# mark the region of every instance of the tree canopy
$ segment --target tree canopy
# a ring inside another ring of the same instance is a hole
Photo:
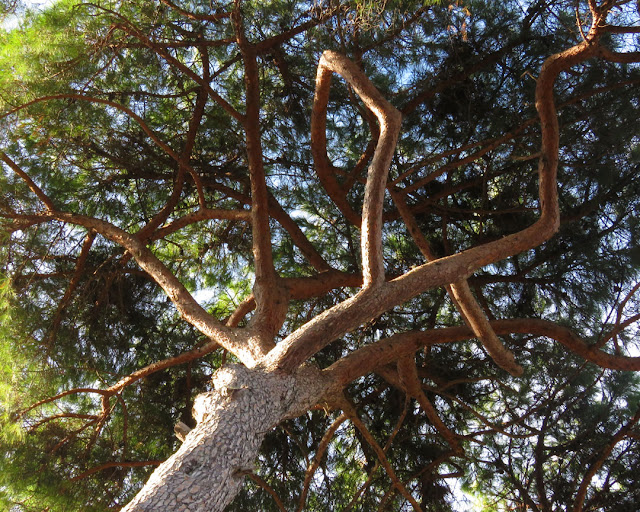
[[[418,510],[632,511],[640,501],[640,365],[638,332],[640,316],[640,92],[640,7],[632,1],[234,0],[94,0],[60,0],[45,9],[26,11],[20,2],[2,1],[4,11],[21,13],[20,25],[0,29],[0,456],[0,507],[13,511],[119,511],[137,494],[153,470],[183,445],[173,432],[177,422],[196,433],[192,406],[233,363],[249,372],[291,376],[306,395],[269,424],[254,464],[232,474],[244,484],[226,511]],[[252,387],[225,385],[227,404]]]

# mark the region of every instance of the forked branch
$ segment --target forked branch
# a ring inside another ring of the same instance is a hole
[[[525,229],[497,240],[422,265],[387,283],[379,283],[379,267],[382,263],[381,253],[370,249],[379,225],[371,223],[372,230],[362,234],[363,257],[367,260],[365,286],[360,293],[333,307],[304,325],[280,343],[269,355],[267,364],[291,372],[311,356],[345,333],[361,324],[431,288],[457,282],[468,277],[480,268],[539,246],[553,236],[560,226],[560,216],[557,187],[557,177],[559,146],[559,127],[554,98],[554,84],[560,73],[598,54],[599,47],[597,42],[604,17],[594,21],[586,41],[548,58],[543,65],[537,81],[536,92],[536,105],[541,123],[542,141],[538,168],[540,217],[534,224]],[[383,197],[385,191],[377,189],[379,184],[372,184],[365,201]],[[316,87],[326,95],[329,71],[319,73],[319,78],[325,80],[325,84]],[[371,206],[371,213],[382,206],[381,202]],[[369,180],[378,177],[371,171]],[[374,293],[367,292],[374,289]]]

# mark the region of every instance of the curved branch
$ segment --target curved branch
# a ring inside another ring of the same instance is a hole
[[[321,439],[319,444],[313,461],[306,469],[302,492],[301,492],[298,504],[297,512],[302,512],[305,504],[311,480],[319,466],[332,438],[339,427],[348,417],[346,413],[343,412],[334,420]]]
[[[19,219],[31,220],[36,219],[41,222],[45,222],[49,220],[57,220],[81,226],[93,230],[126,249],[134,258],[140,267],[148,273],[153,279],[167,294],[182,317],[206,336],[210,338],[235,355],[245,364],[251,367],[255,365],[256,359],[250,348],[245,342],[246,337],[241,337],[233,330],[225,326],[202,308],[176,276],[153,253],[146,245],[133,235],[114,225],[102,220],[90,217],[63,212],[55,212],[48,215],[26,216],[18,216]]]
[[[635,63],[640,62],[640,52],[614,52],[605,48],[601,47],[598,53],[600,57],[611,62],[622,63]]]
[[[275,269],[272,250],[272,241],[269,220],[269,194],[266,183],[260,125],[260,84],[256,50],[254,45],[249,42],[245,34],[239,0],[236,0],[232,16],[237,40],[244,64],[244,83],[246,111],[243,122],[249,171],[251,194],[251,210],[252,244],[255,273],[254,293],[256,304],[256,312],[252,320],[257,346],[265,355],[274,345],[273,338],[284,322],[288,307],[288,301],[279,282],[279,278]]]
[[[519,376],[523,374],[523,369],[515,360],[513,352],[506,348],[502,342],[500,341],[491,327],[489,320],[472,293],[467,280],[461,280],[451,285],[451,291],[464,317],[466,322],[481,341],[483,345],[495,363],[501,368],[507,371],[514,376]]]
[[[219,209],[201,208],[196,211],[179,218],[155,230],[149,238],[155,240],[163,238],[179,230],[188,225],[205,220],[232,220],[249,221],[250,217],[250,212],[246,210],[231,210]],[[136,235],[140,235],[139,231]]]
[[[521,375],[524,369],[515,362],[514,354],[507,349],[497,337],[495,333],[491,328],[488,318],[473,295],[471,291],[467,280],[463,279],[445,287],[466,324],[471,328],[487,350],[496,364],[515,376]],[[411,236],[427,261],[432,261],[436,259],[414,216],[409,209],[403,197],[392,191],[391,194],[395,204]]]
[[[630,432],[634,425],[640,421],[640,408],[634,415],[625,425],[623,425],[618,431],[607,445],[601,451],[597,458],[589,467],[581,482],[572,508],[572,512],[582,512],[585,499],[588,488],[595,475],[602,466],[617,444],[621,442]]]
[[[55,210],[55,206],[51,200],[42,190],[39,186],[35,184],[28,174],[23,171],[4,151],[0,151],[0,159],[4,162],[26,183],[29,188],[38,198],[44,204],[47,211],[51,212]]]
[[[454,454],[459,455],[463,453],[463,449],[456,434],[447,427],[438,414],[435,408],[422,389],[422,384],[418,376],[414,357],[412,355],[400,358],[397,363],[398,375],[407,392],[416,399],[426,414],[431,423],[444,438],[451,448]]]
[[[376,472],[380,465],[380,461],[377,459],[372,468],[367,479],[357,491],[348,505],[344,508],[342,512],[348,512],[354,508],[359,498],[370,486],[373,481]],[[408,412],[409,402],[408,396],[405,396],[405,402],[403,411],[396,423],[393,431],[387,440],[383,449],[384,453],[387,453],[405,421]]]
[[[198,20],[214,22],[218,21],[225,18],[229,18],[232,14],[229,12],[216,12],[216,14],[209,15],[205,14],[196,14],[186,10],[180,7],[169,0],[158,0],[170,8],[175,10],[179,13],[187,18],[194,20]]]
[[[267,482],[258,475],[252,472],[247,472],[247,476],[252,480],[259,486],[263,488],[267,493],[271,495],[280,511],[282,512],[286,512],[286,509],[282,501],[279,496],[273,488],[267,484]]]
[[[412,354],[424,347],[441,344],[458,342],[474,337],[474,333],[466,326],[459,326],[423,331],[411,331],[398,334],[358,349],[322,371],[338,385],[345,385],[357,378],[367,374],[379,367],[395,362],[405,355]],[[603,368],[625,371],[640,371],[640,357],[630,357],[610,354],[588,344],[568,328],[549,321],[537,319],[512,319],[491,321],[490,325],[498,335],[515,334],[528,334],[550,338],[558,342],[574,353]]]
[[[595,43],[599,32],[592,28],[586,41],[548,58],[543,65],[537,82],[536,93],[536,106],[541,121],[542,141],[538,168],[540,217],[534,224],[523,230],[500,239],[422,265],[379,287],[372,293],[367,289],[326,311],[305,324],[277,345],[269,354],[267,364],[291,372],[314,354],[353,328],[391,308],[406,301],[428,289],[456,282],[466,278],[480,268],[538,246],[552,237],[559,228],[560,222],[557,188],[557,177],[559,142],[559,127],[553,95],[553,89],[556,78],[563,71],[597,54],[598,47]]]
[[[106,99],[98,98],[77,93],[60,93],[62,94],[49,95],[40,97],[18,106],[8,111],[0,116],[0,120],[35,104],[52,100],[63,99],[75,100],[106,105],[116,109],[124,113],[136,122],[153,142],[173,159],[177,162],[181,161],[179,155],[167,144],[161,140],[142,118],[130,109],[116,102]]]
[[[393,485],[400,493],[412,506],[416,512],[420,512],[422,509],[415,499],[396,475],[384,451],[369,431],[366,426],[359,417],[352,405],[344,402],[341,406],[351,422],[361,433],[364,438],[374,451],[380,463],[389,477]]]
[[[214,351],[221,346],[215,341],[210,341],[200,347],[171,358],[165,359],[148,365],[138,370],[123,378],[115,384],[104,390],[111,394],[119,393],[123,388],[154,373],[164,369],[186,363],[204,356]]]
[[[365,105],[377,118],[380,126],[380,136],[368,171],[362,215],[361,240],[363,275],[363,288],[378,286],[384,282],[384,269],[382,251],[382,213],[387,176],[400,131],[401,113],[388,102],[358,67],[346,57],[336,52],[325,51],[320,60],[318,66],[312,121],[312,150],[322,159],[326,159],[326,124],[326,109],[328,100],[331,76],[334,72],[340,74],[361,98]]]
[[[44,424],[54,420],[59,419],[67,418],[88,420],[97,421],[99,416],[95,415],[75,413],[62,413],[55,415],[44,418],[36,423],[30,426],[28,430],[30,432],[35,430]]]
[[[23,410],[16,414],[16,418],[21,418],[27,413],[36,408],[42,405],[49,403],[69,395],[83,393],[93,393],[102,395],[104,397],[109,396],[109,392],[104,390],[93,388],[76,388],[59,393],[56,395],[39,401],[31,405],[27,408]]]

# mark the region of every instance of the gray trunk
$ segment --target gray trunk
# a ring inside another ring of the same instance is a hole
[[[233,365],[217,370],[213,381],[216,390],[197,396],[194,407],[194,416],[198,425],[189,432],[179,450],[155,470],[139,494],[124,508],[123,512],[161,511],[222,512],[240,490],[246,471],[253,470],[260,446],[267,432],[284,419],[301,414],[320,399],[325,388],[318,372],[308,369],[289,376]]]

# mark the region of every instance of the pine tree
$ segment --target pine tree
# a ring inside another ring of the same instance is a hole
[[[0,447],[0,503],[9,511],[203,510],[573,510],[633,511],[640,496],[635,470],[640,462],[638,324],[639,212],[640,20],[635,2],[328,1],[59,1],[46,9],[25,11],[20,3],[4,2],[5,11],[21,14],[21,23],[0,31]]]

